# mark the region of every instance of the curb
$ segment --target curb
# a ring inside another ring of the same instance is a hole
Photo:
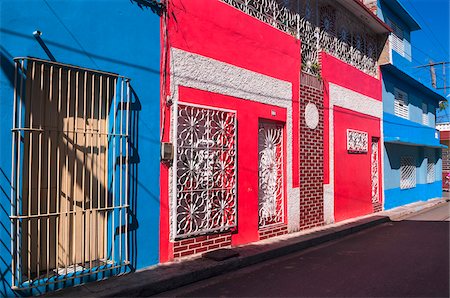
[[[46,295],[55,297],[59,296],[106,297],[139,297],[155,295],[229,272],[253,265],[264,261],[283,256],[347,236],[378,225],[391,221],[388,216],[372,216],[349,223],[298,236],[290,234],[291,238],[279,239],[273,238],[255,243],[233,248],[240,256],[218,262],[211,260],[200,258],[158,266],[152,269],[110,278],[102,281],[90,283],[72,288],[63,289]]]
[[[428,201],[422,202],[413,203],[410,205],[405,205],[398,208],[406,208],[398,212],[388,210],[383,212],[382,215],[389,216],[392,221],[399,221],[407,219],[412,216],[419,215],[439,207],[443,204],[450,201],[449,199],[438,198],[440,199],[433,199]]]

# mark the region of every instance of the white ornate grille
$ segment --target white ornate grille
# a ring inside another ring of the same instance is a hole
[[[177,114],[177,146],[174,171],[176,188],[175,195],[174,234],[175,238],[189,237],[210,232],[226,230],[236,225],[236,112],[184,104],[179,104]]]
[[[408,95],[408,94],[396,88],[394,90],[395,101],[394,99],[394,114],[400,117],[407,119],[409,119]]]
[[[301,46],[302,70],[315,75],[320,73],[318,53],[322,50],[373,76],[377,76],[377,60],[379,52],[382,47],[373,33],[353,15],[347,12],[344,8],[334,1],[326,0],[307,0],[291,1],[269,0],[220,0],[244,12],[289,34],[294,35],[302,41]]]
[[[427,183],[434,183],[435,181],[435,164],[432,159],[428,158],[427,159]]]
[[[368,134],[369,133],[360,131],[349,129],[347,129],[347,149],[349,153],[367,153],[368,149]]]
[[[400,162],[400,188],[403,189],[407,189],[416,187],[416,170],[415,161],[413,157],[401,157]]]
[[[12,263],[13,288],[31,288],[60,282],[118,268],[128,264],[128,216],[129,204],[128,191],[129,113],[130,103],[129,80],[117,75],[34,58],[16,58],[13,129],[12,138],[12,189],[11,193]]]
[[[379,142],[378,139],[372,139],[372,146],[371,161],[371,168],[372,190],[372,203],[377,204],[375,203],[380,203],[379,188],[379,159],[378,155],[379,153],[378,146]]]
[[[283,155],[283,125],[266,122],[260,122],[259,127],[258,139],[259,155],[259,227],[266,227],[275,224],[282,223],[284,219],[284,194]]]

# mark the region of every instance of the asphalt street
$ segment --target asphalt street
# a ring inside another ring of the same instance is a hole
[[[449,250],[450,203],[445,203],[434,209],[410,217],[401,221],[391,222],[297,253],[275,259],[174,290],[159,294],[162,297],[296,297],[423,297],[449,297]]]

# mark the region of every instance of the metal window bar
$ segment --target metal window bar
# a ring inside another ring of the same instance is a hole
[[[118,75],[35,58],[15,58],[15,71],[12,140],[11,200],[12,258],[12,288],[24,289],[47,285],[122,267],[128,265],[128,212],[129,208],[128,183],[130,88],[129,79]]]
[[[177,239],[210,233],[224,231],[236,226],[237,211],[236,190],[236,178],[237,160],[236,139],[237,133],[236,112],[227,110],[182,103],[176,103],[174,118],[175,126],[176,146],[173,171],[173,208],[172,212],[173,228],[172,232],[173,238]]]
[[[427,160],[427,183],[434,183],[436,179],[435,174],[435,164],[432,159],[428,157]]]
[[[412,157],[401,157],[400,162],[400,188],[403,189],[407,189],[416,187],[416,170],[415,159]]]

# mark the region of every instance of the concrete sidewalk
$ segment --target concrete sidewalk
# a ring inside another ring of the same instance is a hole
[[[362,217],[305,231],[288,234],[268,239],[232,249],[240,255],[223,261],[216,261],[196,256],[156,266],[140,271],[121,276],[114,277],[104,280],[61,290],[45,295],[50,297],[67,296],[86,297],[135,296],[148,296],[171,290],[202,280],[268,260],[282,256],[346,236],[389,221],[401,220],[414,214],[418,214],[438,207],[446,199],[436,199],[425,202],[420,202]]]

